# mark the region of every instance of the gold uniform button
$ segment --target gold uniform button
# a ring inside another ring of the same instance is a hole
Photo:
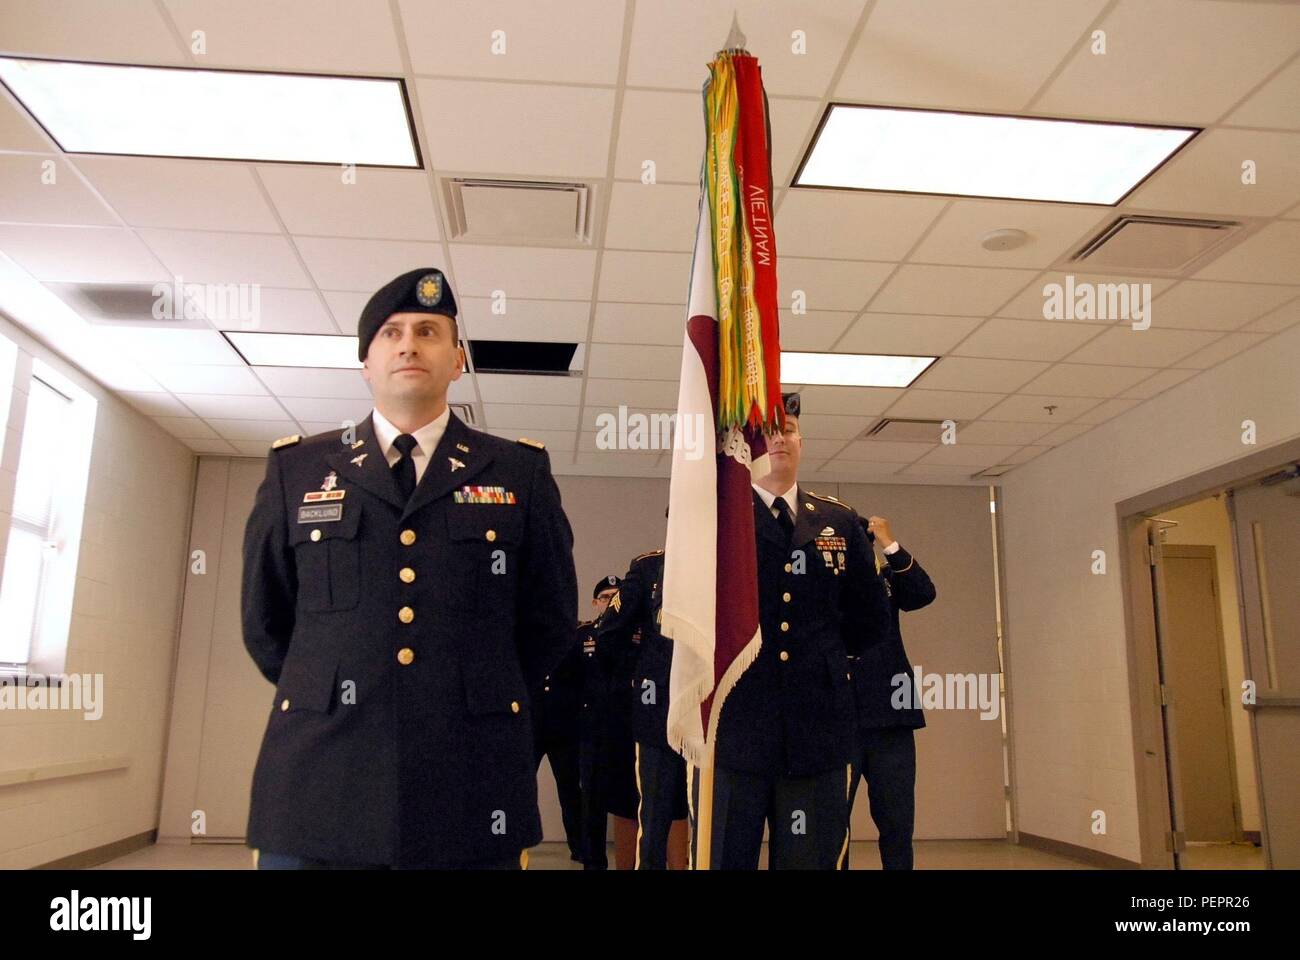
[[[399,577],[402,582],[409,584],[415,579],[415,572],[410,567],[404,567],[399,572]]]
[[[550,687],[548,686],[544,686],[544,692],[550,692]]]
[[[409,648],[402,648],[397,655],[398,662],[402,665],[409,665],[414,661],[415,657],[414,651]]]
[[[788,652],[784,650],[780,652],[780,658],[783,662],[789,660],[789,656]]]
[[[286,698],[281,702],[280,706],[280,710],[283,712],[288,710],[290,706],[290,700]]]
[[[784,567],[784,571],[788,573],[792,571],[792,564],[788,563]]]
[[[402,623],[407,624],[411,623],[414,618],[414,612],[412,608],[408,607],[402,607],[398,612],[398,618]]]
[[[791,595],[788,591],[783,594],[783,601],[787,603],[791,601]]]
[[[806,502],[805,505],[806,509],[810,511],[814,510],[814,507],[812,503],[810,503]]]
[[[788,622],[781,622],[780,626],[781,632],[788,632],[789,628]]]
[[[487,541],[491,542],[495,541],[496,537],[496,533],[494,529],[490,529],[486,531],[485,537]]]
[[[313,542],[317,542],[321,539],[322,535],[321,531],[318,529],[313,529],[310,534],[310,538]]]
[[[511,709],[512,713],[517,714],[520,712],[520,704],[516,701],[511,701]]]
[[[400,541],[403,545],[410,546],[416,541],[416,535],[414,531],[409,529],[401,531],[400,537]]]

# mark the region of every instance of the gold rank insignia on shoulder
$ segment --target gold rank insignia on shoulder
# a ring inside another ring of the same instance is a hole
[[[664,550],[661,549],[657,550],[651,550],[634,557],[632,562],[634,563],[642,559],[662,554]]]
[[[271,444],[271,449],[276,450],[284,447],[291,446],[300,442],[303,436],[295,434],[283,437],[276,440]]]
[[[538,441],[528,438],[520,437],[517,441],[518,443],[535,448],[535,449],[544,450],[545,448],[544,444]]]
[[[842,502],[838,500],[834,497],[827,495],[818,494],[811,491],[805,491],[807,495],[817,499],[833,503],[842,506],[848,506]]]

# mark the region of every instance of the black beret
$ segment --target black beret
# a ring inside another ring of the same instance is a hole
[[[598,581],[593,591],[593,599],[596,599],[602,591],[612,588],[618,589],[622,582],[620,578],[615,575],[609,575]]]
[[[785,414],[796,417],[800,416],[801,397],[800,393],[794,392],[790,393],[783,393],[782,396]]]
[[[425,267],[409,271],[391,281],[377,291],[369,300],[363,309],[358,322],[358,358],[364,362],[370,344],[379,329],[393,314],[405,312],[440,314],[455,318],[458,314],[454,295],[443,273],[437,268]]]

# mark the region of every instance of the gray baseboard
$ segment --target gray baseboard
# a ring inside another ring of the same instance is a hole
[[[1031,834],[1021,831],[1018,836],[1021,845],[1079,861],[1088,865],[1104,869],[1141,869],[1141,865],[1136,862],[1073,844]]]

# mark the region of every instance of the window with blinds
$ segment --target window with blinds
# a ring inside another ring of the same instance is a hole
[[[58,491],[60,486],[60,455],[67,452],[63,444],[70,432],[73,400],[37,376],[32,376],[20,447],[12,516],[0,590],[0,664],[26,665],[37,637],[49,571],[62,546],[59,541]]]

